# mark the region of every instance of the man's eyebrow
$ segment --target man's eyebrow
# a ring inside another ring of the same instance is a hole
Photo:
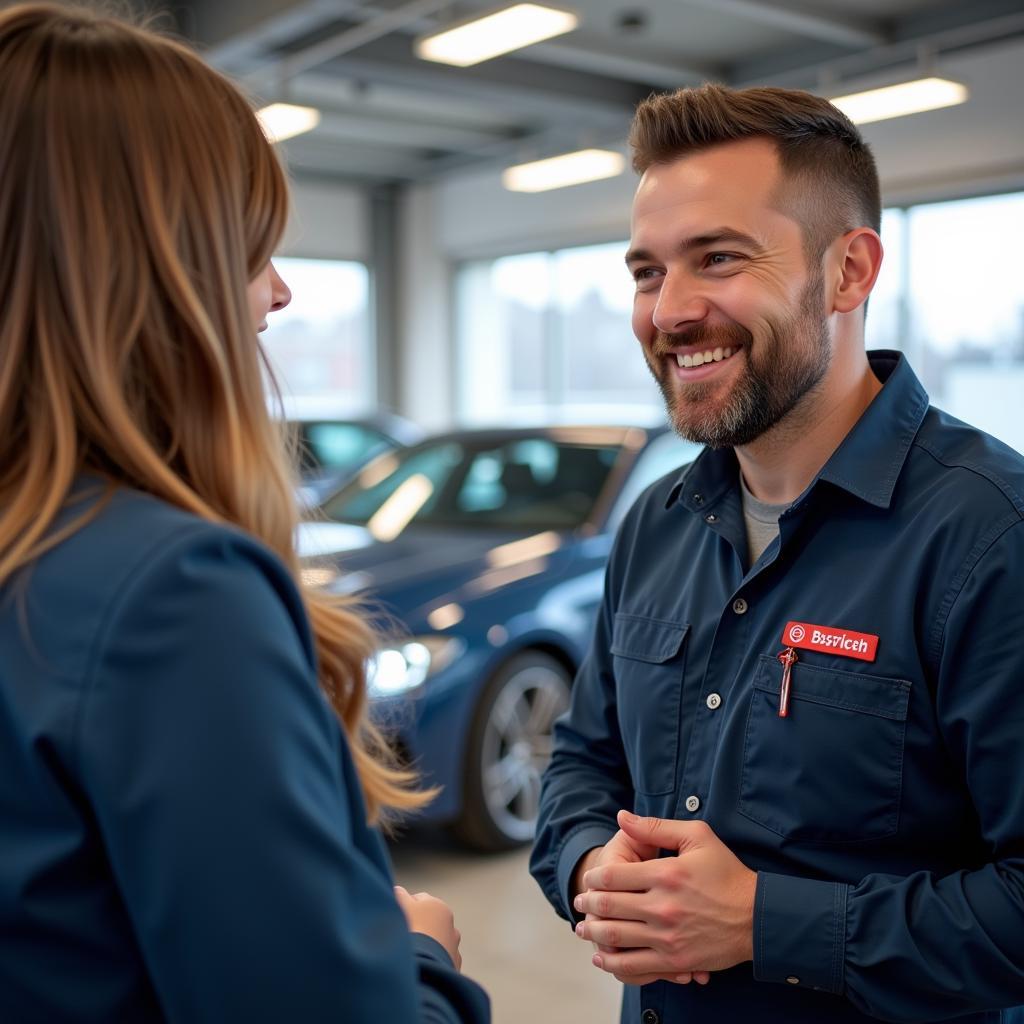
[[[675,248],[675,252],[682,253],[696,249],[701,249],[723,244],[733,244],[741,246],[756,255],[765,252],[764,246],[749,234],[726,226],[709,232],[682,240]],[[629,249],[625,256],[625,264],[630,265],[637,262],[647,261],[653,258],[649,251],[641,248]]]

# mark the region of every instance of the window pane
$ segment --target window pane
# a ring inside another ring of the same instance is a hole
[[[913,362],[914,354],[908,350],[908,339],[902,337],[904,326],[901,315],[901,298],[903,291],[905,272],[905,255],[904,236],[905,212],[897,209],[883,210],[881,226],[881,236],[884,252],[883,264],[878,278],[870,296],[865,325],[866,348],[871,349],[895,349],[908,352]]]
[[[273,263],[293,293],[290,305],[269,317],[269,329],[260,336],[291,413],[302,416],[315,405],[310,399],[331,399],[333,409],[355,413],[373,408],[377,401],[372,358],[368,308],[369,278],[367,267],[357,262],[308,259],[278,258]]]
[[[457,285],[457,321],[460,418],[465,422],[494,422],[504,419],[541,419],[547,411],[546,322],[551,284],[550,259],[547,253],[535,253],[467,264],[459,270]]]
[[[1024,452],[1024,423],[1019,408],[1024,389],[1024,277],[1020,270],[1019,241],[1024,233],[1024,193],[920,206],[910,210],[910,301],[916,353],[914,364],[934,403]]]
[[[521,255],[466,264],[458,270],[456,285],[460,421],[470,423],[561,421],[648,421],[663,414],[661,400],[630,327],[632,284],[622,260],[628,244],[624,242]]]
[[[613,419],[648,419],[662,409],[662,401],[630,325],[634,285],[622,259],[629,245],[625,242],[563,250],[554,254],[555,301],[563,359],[562,403],[569,417]]]

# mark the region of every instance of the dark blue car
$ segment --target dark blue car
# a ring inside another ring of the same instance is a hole
[[[324,521],[304,523],[299,541],[307,578],[335,591],[360,594],[369,601],[389,639],[371,667],[370,684],[377,717],[394,737],[402,754],[421,771],[425,783],[443,787],[426,817],[450,822],[463,841],[482,849],[498,849],[530,841],[535,827],[541,774],[550,756],[552,722],[566,709],[571,683],[589,640],[614,530],[626,509],[650,482],[695,457],[699,449],[662,427],[555,427],[450,433],[376,459],[322,506]]]

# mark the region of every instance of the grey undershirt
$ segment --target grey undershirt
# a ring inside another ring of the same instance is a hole
[[[778,521],[782,513],[789,507],[788,503],[780,504],[770,504],[760,501],[751,494],[740,473],[740,481],[743,512],[748,543],[748,569],[753,565],[771,542],[779,533]]]

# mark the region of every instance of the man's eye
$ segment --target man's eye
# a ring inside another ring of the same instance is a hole
[[[657,272],[653,267],[640,267],[633,271],[633,279],[638,282],[652,278]]]
[[[713,266],[720,266],[733,262],[736,258],[733,254],[727,253],[712,253],[707,258],[707,264]]]

